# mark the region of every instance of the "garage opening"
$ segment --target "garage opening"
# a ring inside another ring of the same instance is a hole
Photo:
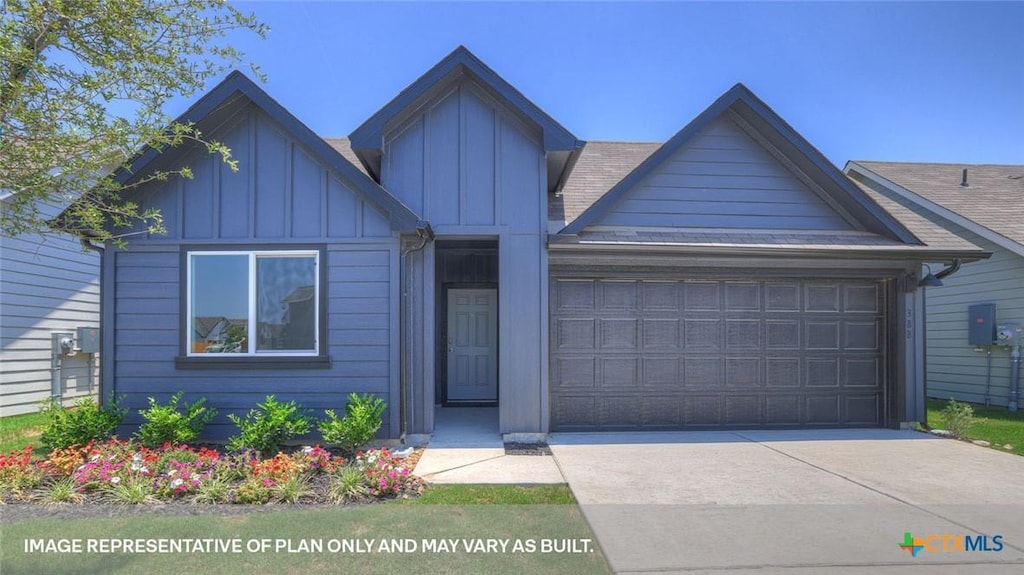
[[[557,431],[770,428],[875,427],[884,425],[887,411],[888,282],[874,279],[769,278],[755,279],[623,277],[587,277],[553,276],[551,288],[551,429]]]

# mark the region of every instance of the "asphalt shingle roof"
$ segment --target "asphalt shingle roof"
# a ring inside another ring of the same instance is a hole
[[[661,143],[588,141],[582,149],[580,155],[561,192],[549,201],[549,219],[570,223],[662,145]]]
[[[1024,246],[1024,165],[912,163],[865,161],[854,162],[920,197],[968,219]],[[967,177],[968,187],[961,186],[962,172],[965,167],[968,171]]]
[[[662,145],[655,142],[628,142],[588,141],[583,149],[561,193],[549,200],[549,219],[570,223]],[[724,232],[717,234],[683,230],[667,234],[639,230],[631,236],[605,230],[590,230],[581,235],[580,240],[601,243],[654,243],[696,245],[768,245],[796,247],[828,246],[835,249],[881,249],[903,247],[897,242],[862,232],[786,236],[784,232],[773,234],[746,234],[741,231]],[[868,196],[896,218],[924,243],[923,250],[980,250],[976,246],[864,184],[853,180]],[[1003,206],[1005,216],[999,218],[1009,228],[1016,224],[1024,242],[1024,178],[1013,180],[1003,174],[1001,180],[990,171],[979,168],[1016,168],[1024,176],[1024,166],[971,166],[968,173],[971,180],[977,174],[976,184],[966,190],[983,191],[995,188],[996,181],[1005,188],[998,197],[1014,193],[1002,180],[1017,184],[1016,201],[1007,196],[1003,201],[1014,206]],[[959,184],[961,166],[936,164],[908,164],[873,162],[857,162],[869,168],[884,170],[883,177],[902,177],[902,186],[908,179],[894,174],[910,171],[922,178],[927,175],[934,178],[937,172],[918,166],[944,166],[956,173],[952,192],[964,194]],[[343,157],[365,173],[365,169],[351,148],[348,138],[325,138],[328,144],[341,153]],[[1009,221],[1015,212],[1017,220]],[[915,170],[905,170],[909,166]]]

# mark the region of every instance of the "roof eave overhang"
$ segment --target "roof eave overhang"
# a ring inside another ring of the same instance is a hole
[[[930,263],[943,262],[949,263],[958,257],[964,264],[992,257],[992,252],[981,250],[954,250],[919,248],[836,249],[827,247],[757,246],[738,246],[642,243],[579,242],[575,236],[552,236],[547,247],[552,251],[625,254],[630,253],[645,253],[699,255],[714,257],[736,256],[823,259],[872,259],[917,260]]]
[[[399,232],[416,230],[420,219],[414,212],[360,171],[327,143],[241,72],[233,71],[219,84],[206,94],[175,120],[176,123],[194,123],[206,127],[204,132],[211,133],[209,126],[218,126],[231,117],[235,108],[250,103],[261,109],[334,172],[350,184],[353,190],[387,218],[392,229]],[[120,169],[113,175],[119,183],[125,184],[152,165],[164,152],[147,145],[130,163],[127,169]]]
[[[916,205],[922,209],[940,218],[950,221],[967,229],[1017,255],[1024,256],[1024,245],[1009,238],[973,220],[925,198],[868,168],[856,161],[848,161],[843,171],[848,174],[852,172],[861,175],[898,196]]]
[[[541,140],[547,163],[549,191],[555,190],[565,179],[572,166],[574,156],[583,145],[581,141],[517,90],[463,46],[460,46],[407,87],[349,135],[352,149],[377,183],[381,181],[381,171],[386,131],[400,118],[406,115],[408,110],[417,108],[436,94],[440,86],[456,81],[463,75],[467,75],[482,85],[505,105],[540,129],[542,135]]]

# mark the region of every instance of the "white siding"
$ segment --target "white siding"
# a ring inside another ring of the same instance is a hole
[[[39,401],[51,396],[51,333],[60,331],[73,332],[80,326],[99,326],[99,256],[93,252],[83,252],[77,240],[68,237],[24,235],[16,238],[2,237],[0,255],[0,340],[3,346],[0,355],[0,415],[4,416],[37,411]],[[89,377],[89,354],[65,357],[61,374],[61,394],[66,400],[96,392],[98,385],[98,354],[93,363],[93,377]],[[55,216],[58,209],[50,208],[47,213]]]

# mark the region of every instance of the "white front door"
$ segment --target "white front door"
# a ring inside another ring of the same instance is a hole
[[[451,401],[497,401],[497,289],[448,289],[448,366],[447,399]]]

